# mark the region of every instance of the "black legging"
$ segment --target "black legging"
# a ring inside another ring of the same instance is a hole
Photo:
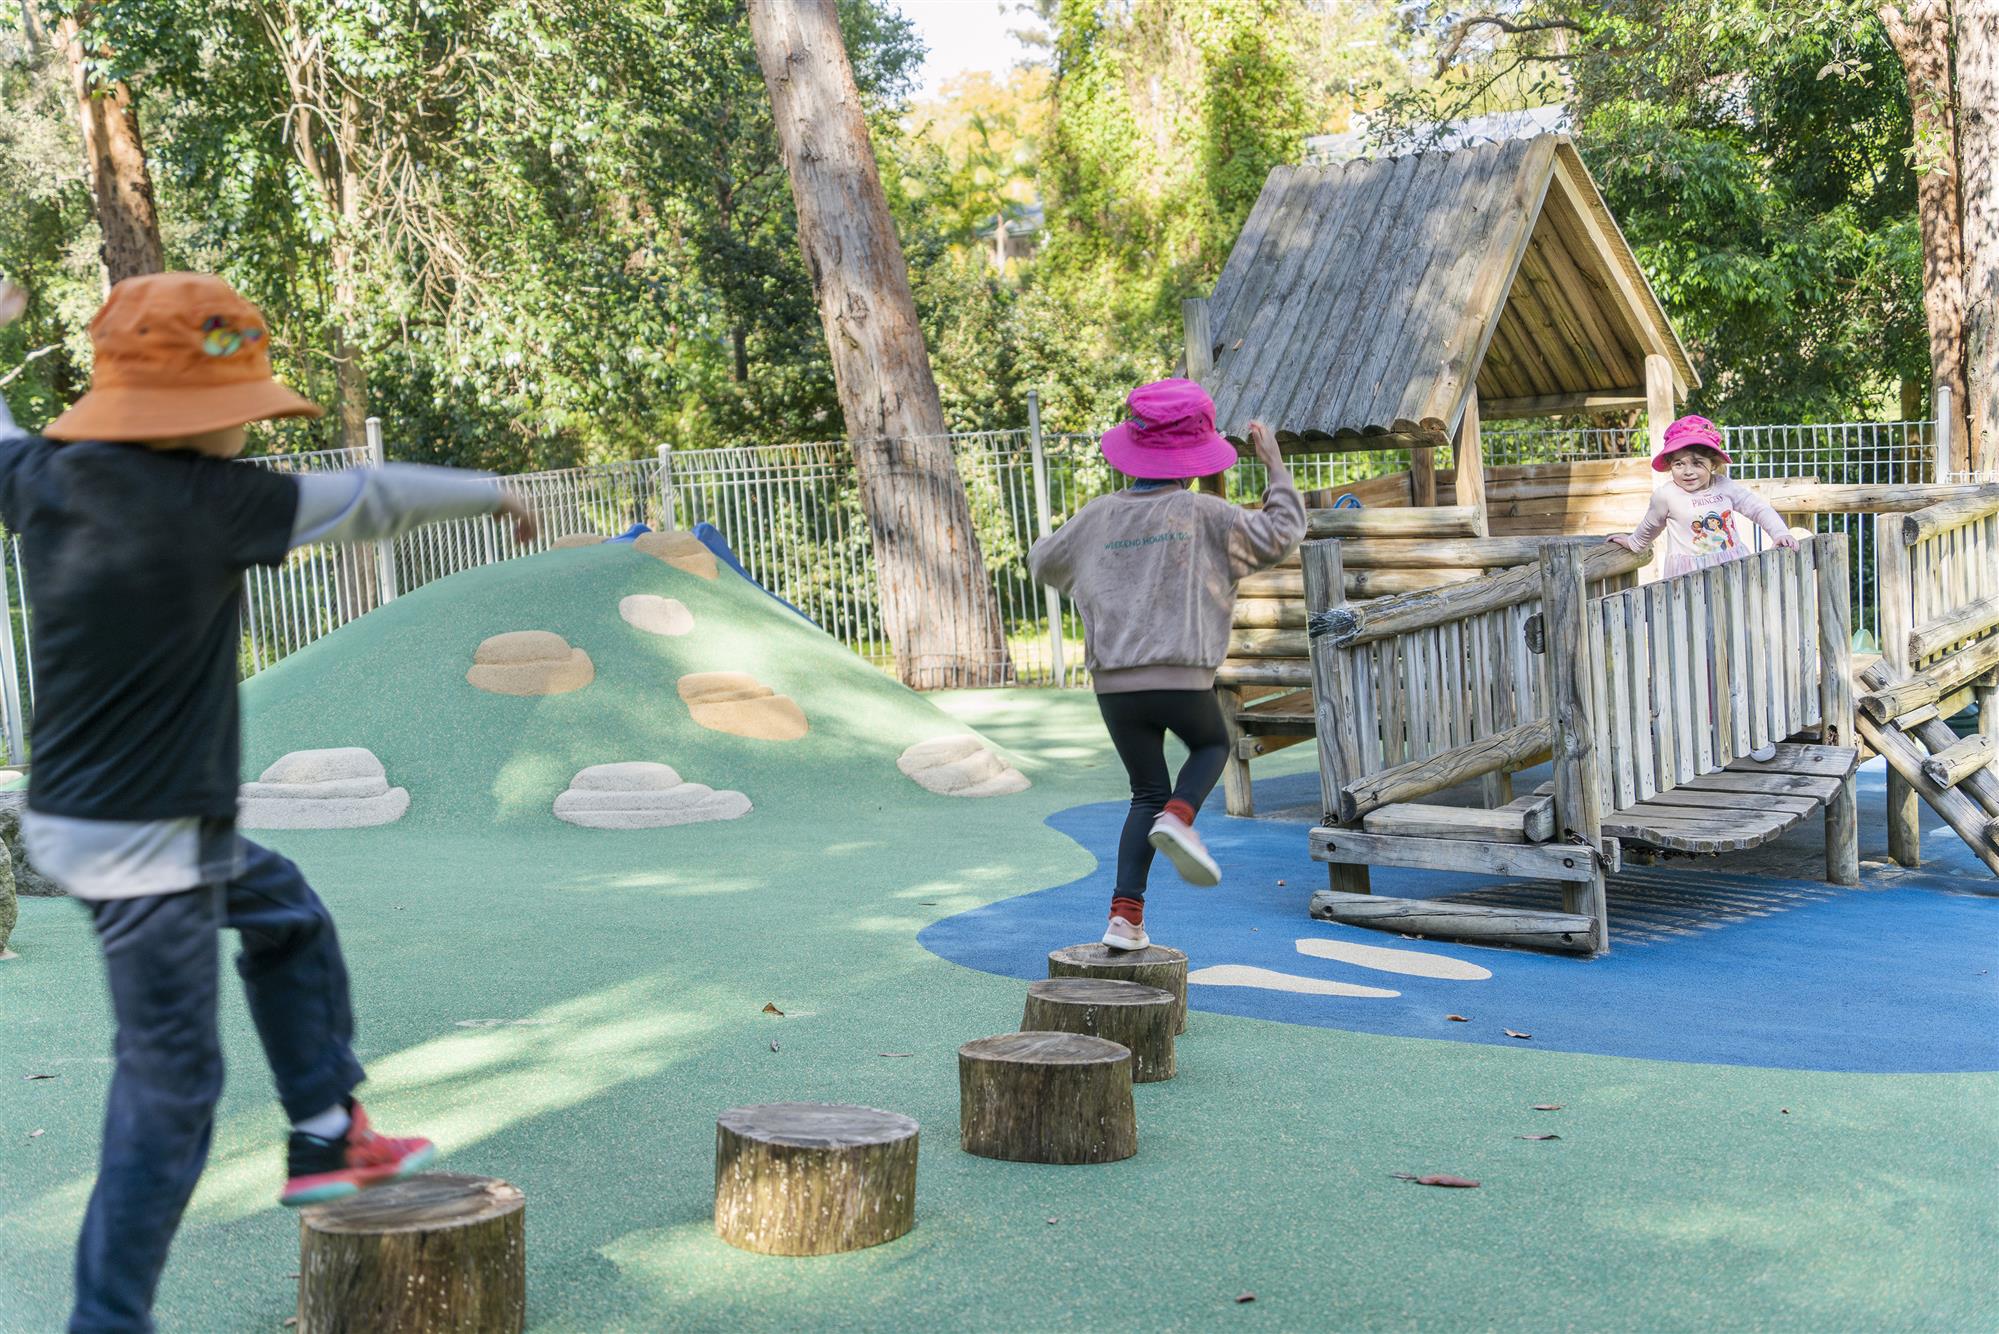
[[[1221,775],[1228,755],[1226,729],[1216,696],[1212,690],[1151,690],[1098,695],[1099,707],[1115,747],[1129,775],[1133,799],[1119,842],[1116,894],[1143,899],[1154,852],[1148,840],[1152,824],[1169,799],[1179,799],[1198,811]],[[1170,730],[1190,751],[1171,790],[1163,740]]]

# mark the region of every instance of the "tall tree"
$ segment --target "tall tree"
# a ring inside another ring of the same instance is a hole
[[[1922,239],[1925,312],[1929,329],[1933,380],[1952,394],[1952,471],[1971,469],[1973,441],[1968,430],[1967,243],[1965,228],[1965,179],[1959,141],[1962,108],[1953,59],[1954,27],[1951,0],[1919,0],[1905,10],[1894,4],[1880,6],[1879,17],[1901,63],[1914,122],[1914,159],[1918,182],[1918,215]]]
[[[947,439],[942,409],[910,289],[906,262],[894,229],[833,0],[749,0],[749,19],[792,189],[801,246],[816,296],[873,540],[885,622],[903,681],[927,689],[986,683],[1007,663],[996,603],[982,563],[968,500]]]
[[[132,94],[124,80],[103,77],[101,67],[110,55],[92,34],[93,5],[84,0],[58,24],[58,37],[69,67],[102,242],[102,259],[108,284],[128,277],[159,272],[165,267],[154,193]],[[24,18],[33,27],[35,20],[31,1]]]

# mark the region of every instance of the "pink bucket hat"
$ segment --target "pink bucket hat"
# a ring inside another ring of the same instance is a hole
[[[1192,380],[1173,378],[1142,385],[1130,392],[1126,401],[1133,418],[1102,435],[1100,445],[1107,460],[1120,472],[1139,479],[1172,480],[1202,477],[1225,471],[1239,460],[1235,448],[1216,430],[1214,404],[1208,393]]]
[[[1654,471],[1665,472],[1670,470],[1670,455],[1691,446],[1703,446],[1719,454],[1725,466],[1733,463],[1724,446],[1720,429],[1709,419],[1696,415],[1687,415],[1674,420],[1667,428],[1661,445],[1651,464]]]

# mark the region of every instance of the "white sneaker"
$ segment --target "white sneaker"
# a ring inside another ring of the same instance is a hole
[[[1183,880],[1192,885],[1205,888],[1219,885],[1221,878],[1220,869],[1192,827],[1171,812],[1163,812],[1154,821],[1149,838],[1152,847],[1165,854]]]
[[[1750,760],[1761,763],[1768,763],[1776,757],[1777,748],[1773,743],[1752,749],[1749,755]]]
[[[1104,945],[1114,950],[1133,951],[1145,949],[1150,945],[1149,937],[1142,926],[1133,924],[1121,916],[1112,916],[1101,941]]]

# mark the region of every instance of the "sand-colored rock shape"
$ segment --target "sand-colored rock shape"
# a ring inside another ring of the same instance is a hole
[[[898,769],[928,791],[942,795],[962,797],[986,797],[1013,794],[1031,786],[1030,780],[974,735],[962,734],[919,742],[906,749],[898,759]]]
[[[694,627],[694,620],[688,608],[679,600],[647,594],[634,594],[621,599],[618,609],[621,618],[639,630],[662,636],[678,636],[690,633]]]
[[[663,531],[644,534],[635,539],[633,544],[637,549],[674,567],[712,581],[718,577],[718,566],[715,554],[690,533],[678,531]]]
[[[570,824],[599,829],[639,829],[738,818],[753,809],[746,794],[685,782],[671,766],[650,762],[616,762],[588,767],[575,774],[569,789],[558,795],[553,804],[554,815]]]
[[[786,741],[801,738],[810,727],[800,706],[788,696],[780,695],[745,672],[711,672],[682,675],[676,687],[696,723],[709,729],[759,740]]]
[[[485,639],[475,652],[475,661],[466,678],[472,686],[494,693],[518,696],[554,695],[580,689],[594,681],[594,663],[581,648],[572,648],[563,637],[550,631],[530,630],[501,633]]]
[[[291,751],[264,770],[258,781],[240,786],[238,824],[243,828],[264,829],[360,828],[396,822],[406,813],[410,798],[406,789],[389,786],[383,765],[371,750],[359,746]]]
[[[604,535],[592,532],[580,532],[565,535],[557,538],[550,543],[549,550],[560,550],[601,545],[607,539]]]

